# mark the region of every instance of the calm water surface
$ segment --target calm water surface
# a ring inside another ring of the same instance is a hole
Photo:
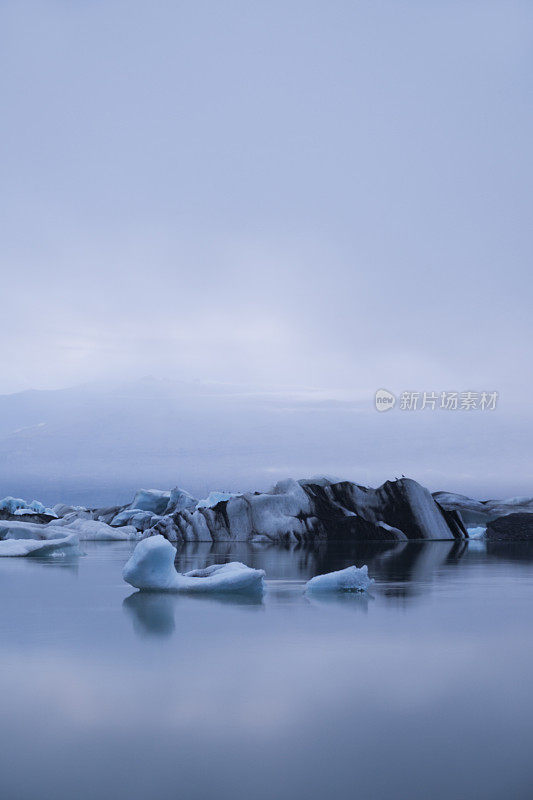
[[[315,549],[186,546],[178,556],[180,570],[233,559],[267,569],[267,591],[262,602],[136,593],[121,580],[121,569],[133,547],[128,543],[83,543],[84,558],[0,559],[0,679],[0,795],[7,800],[166,799],[286,798],[363,797],[369,800],[451,800],[529,798],[533,797],[533,550],[530,546],[438,543],[392,546],[331,544]],[[353,564],[367,563],[376,583],[370,595],[306,599],[302,583],[314,574]]]

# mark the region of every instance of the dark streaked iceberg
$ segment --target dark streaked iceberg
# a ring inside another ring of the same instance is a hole
[[[505,540],[514,541],[533,540],[533,514],[529,513],[513,513],[497,518],[489,522],[485,535],[487,540]]]
[[[325,539],[403,541],[410,539],[444,539],[465,538],[467,534],[458,513],[441,508],[427,489],[409,478],[387,482],[376,490],[345,481],[332,481],[322,478],[302,481],[288,480],[279,482],[269,492],[236,494],[214,503],[199,503],[194,507],[162,516],[144,535],[159,534],[174,541],[222,541],[226,540],[251,541],[258,543],[279,542],[298,542]]]

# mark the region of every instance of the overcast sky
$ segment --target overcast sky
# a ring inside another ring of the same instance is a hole
[[[533,4],[511,0],[269,1],[265,2],[62,0],[21,3],[4,0],[0,7],[2,126],[2,291],[0,392],[69,386],[86,380],[138,374],[247,382],[269,387],[322,388],[333,394],[371,394],[374,389],[495,389],[504,397],[527,399],[531,392],[531,245]]]

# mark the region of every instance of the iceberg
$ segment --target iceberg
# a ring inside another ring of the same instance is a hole
[[[0,539],[50,540],[64,538],[68,533],[65,528],[60,527],[55,523],[51,525],[15,520],[0,520]]]
[[[486,526],[479,526],[477,527],[471,527],[467,528],[467,532],[470,540],[477,540],[485,538],[486,530]]]
[[[365,565],[360,568],[353,566],[337,571],[316,576],[307,582],[306,587],[306,591],[321,591],[362,592],[367,590],[370,585],[374,583],[373,579],[369,578],[368,573],[368,567]]]
[[[75,506],[69,505],[62,503],[58,503],[51,509],[55,516],[59,518],[63,518],[67,515],[81,515],[83,514],[88,517],[90,516],[90,513],[86,507],[82,506]]]
[[[154,514],[163,514],[170,500],[171,492],[154,489],[141,489],[138,490],[129,508],[133,509],[152,512]]]
[[[16,498],[8,496],[0,500],[0,511],[5,511],[11,514],[19,516],[30,514],[45,514],[54,517],[56,516],[55,512],[51,509],[46,507],[40,502],[36,500],[28,502],[20,498]]]
[[[174,528],[168,536],[180,541],[209,541],[298,542],[317,539],[404,541],[408,539],[466,539],[466,531],[457,513],[442,508],[424,487],[412,480],[406,479],[387,482],[377,489],[371,489],[346,481],[332,483],[321,477],[318,482],[288,479],[278,482],[269,492],[246,492],[239,494],[227,492],[213,492],[194,507],[171,515]]]
[[[126,509],[120,512],[111,520],[110,525],[114,527],[132,526],[141,532],[154,526],[162,517],[150,511],[133,508],[131,509]]]
[[[205,593],[262,592],[265,571],[250,568],[238,561],[221,565],[215,565],[181,574],[177,572],[174,566],[176,551],[173,545],[161,535],[156,535],[139,542],[123,570],[123,577],[126,582],[141,590],[166,591],[189,593]]]
[[[117,541],[124,540],[139,539],[142,535],[135,527],[130,525],[117,528],[111,526],[103,522],[95,520],[81,518],[77,518],[72,520],[56,522],[52,523],[55,528],[60,527],[64,530],[76,532],[81,541]]]
[[[490,500],[478,501],[465,496],[448,492],[435,492],[432,497],[445,509],[459,512],[466,526],[486,525],[494,521],[499,517],[507,516],[513,513],[533,514],[533,496],[518,496],[503,500]]]
[[[441,494],[433,497],[428,490],[413,480],[403,478],[386,482],[377,489],[321,476],[306,480],[281,480],[268,491],[249,491],[245,492],[215,491],[199,501],[183,489],[176,487],[170,491],[140,488],[130,504],[99,508],[86,508],[61,504],[54,506],[53,513],[62,519],[44,518],[42,514],[15,516],[10,512],[0,512],[0,517],[43,524],[72,526],[76,520],[99,523],[123,531],[114,535],[105,527],[75,525],[81,538],[119,539],[144,538],[160,535],[172,542],[200,541],[245,541],[263,545],[271,542],[294,543],[330,539],[339,540],[399,542],[411,539],[466,539],[467,535],[460,513],[455,507],[458,496]],[[11,508],[32,505],[15,498],[6,498],[2,503]],[[473,525],[483,524],[484,520],[468,520]],[[132,532],[133,527],[143,535],[137,536]],[[44,538],[40,535],[30,535],[26,538]],[[507,506],[508,511],[522,506]]]
[[[179,512],[196,507],[198,500],[186,491],[179,488],[180,487],[176,487],[170,491],[170,498],[164,513],[166,514]]]
[[[225,502],[229,500],[234,497],[238,497],[239,495],[231,492],[211,491],[207,497],[199,501],[196,506],[198,508],[213,508],[221,502]]]
[[[128,526],[117,529],[98,521],[83,519],[75,519],[68,522],[61,520],[46,524],[30,523],[19,521],[8,521],[0,520],[0,539],[51,540],[63,538],[74,533],[80,541],[99,540],[103,541],[108,540],[112,541],[137,539],[142,536],[133,526]]]
[[[489,540],[507,540],[511,541],[528,540],[533,540],[533,514],[520,512],[505,515],[497,518],[488,524],[485,537]]]
[[[0,541],[0,557],[9,557],[40,556],[54,554],[65,554],[68,550],[73,554],[79,554],[78,545],[78,539],[77,535],[73,533],[61,538],[45,540],[25,539],[7,539]]]

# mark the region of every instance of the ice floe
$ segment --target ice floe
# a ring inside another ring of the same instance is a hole
[[[486,530],[486,526],[479,526],[475,527],[471,527],[467,528],[467,532],[470,539],[475,540],[479,540],[485,538]]]
[[[0,541],[0,557],[12,557],[55,555],[69,552],[73,554],[78,552],[78,536],[73,533],[61,538],[53,539],[21,539],[13,538],[5,539]]]
[[[19,539],[50,540],[62,538],[75,533],[80,541],[97,540],[129,540],[139,538],[143,535],[133,527],[128,526],[117,529],[102,522],[86,519],[76,519],[69,521],[62,519],[46,524],[33,523],[16,520],[0,520],[0,539]]]
[[[0,539],[20,539],[49,540],[63,538],[69,533],[65,529],[55,524],[51,526],[32,522],[26,522],[22,520],[0,520]]]
[[[190,593],[262,592],[265,571],[250,568],[239,562],[216,565],[182,574],[177,572],[174,566],[176,551],[173,545],[161,535],[155,535],[138,543],[131,557],[123,569],[124,580],[136,588],[144,590],[168,591]]]
[[[360,568],[353,566],[348,567],[344,569],[316,576],[307,582],[306,587],[306,591],[346,592],[355,591],[361,592],[367,590],[370,585],[374,583],[374,580],[368,576],[368,567],[365,565]]]
[[[139,539],[142,535],[135,527],[130,525],[117,528],[111,526],[101,521],[79,518],[71,520],[62,520],[54,524],[55,528],[60,527],[64,530],[76,532],[79,537],[80,541],[113,541]]]

